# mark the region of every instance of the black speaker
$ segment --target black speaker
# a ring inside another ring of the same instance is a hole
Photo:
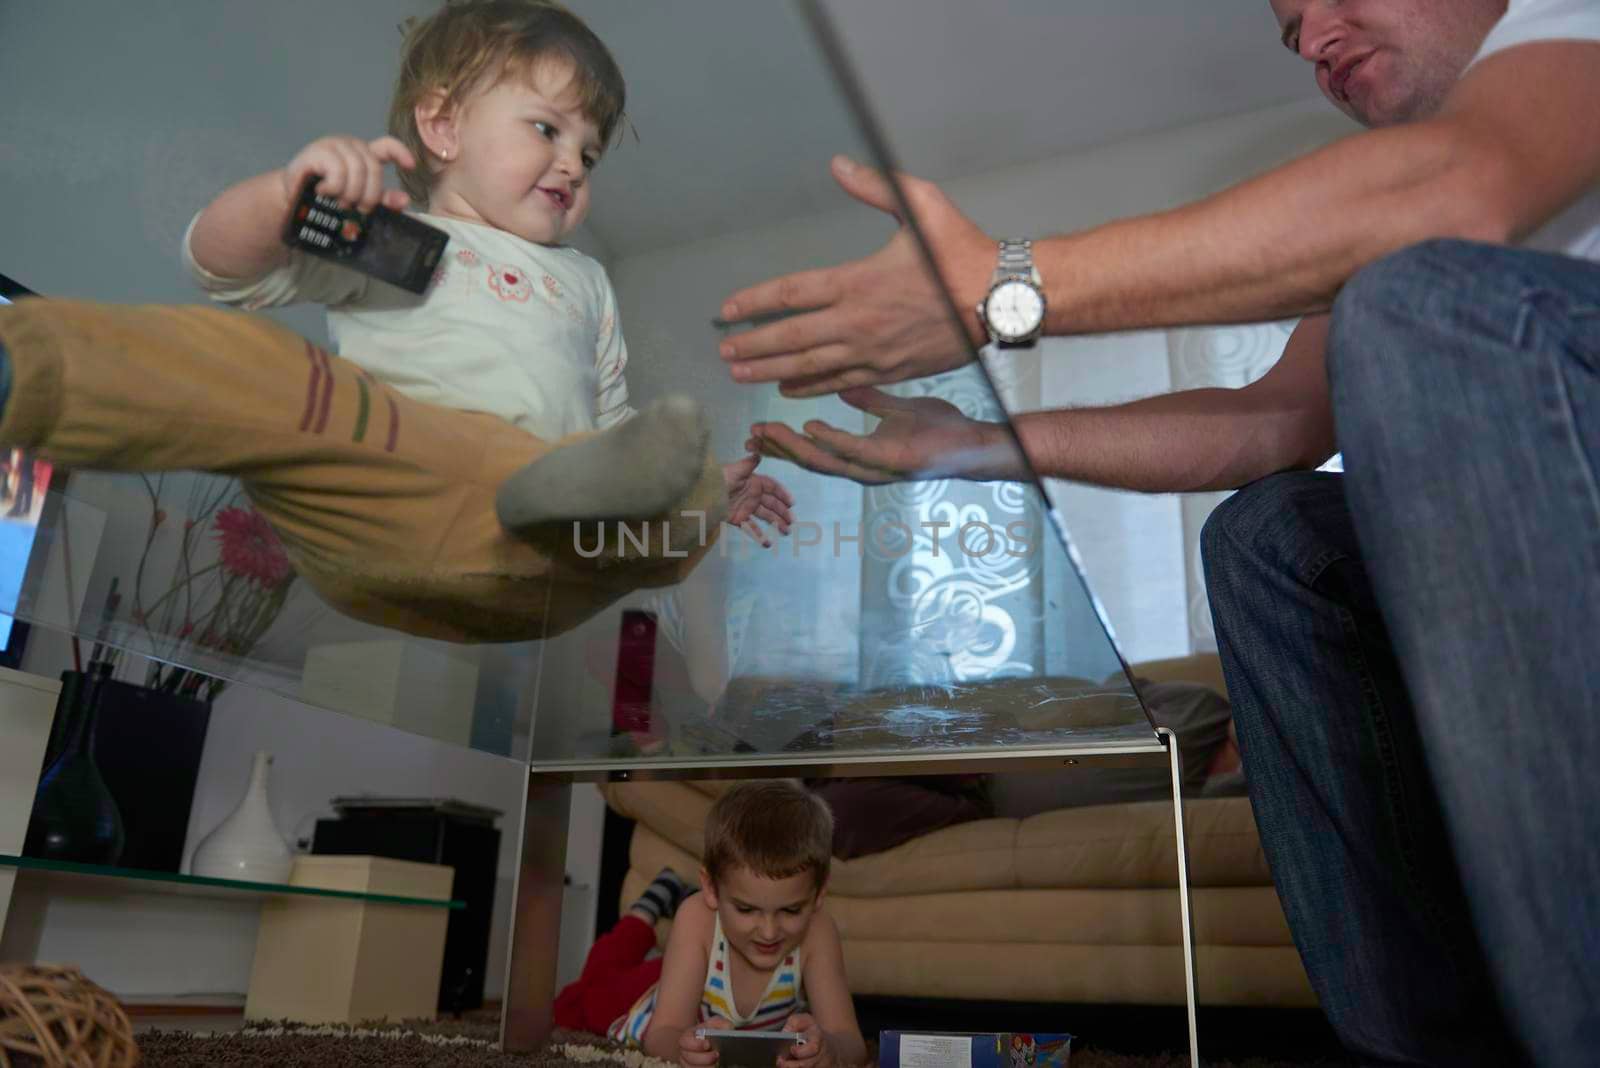
[[[451,898],[465,903],[465,909],[452,911],[448,919],[438,1007],[441,1012],[457,1013],[482,1006],[497,873],[500,832],[493,824],[500,811],[452,800],[389,799],[364,797],[333,799],[340,818],[317,820],[311,853],[329,855],[368,855],[450,866],[454,871]]]
[[[108,789],[118,802],[127,836],[120,863],[124,867],[179,872],[211,707],[210,702],[121,683],[109,683],[96,740],[96,759]]]

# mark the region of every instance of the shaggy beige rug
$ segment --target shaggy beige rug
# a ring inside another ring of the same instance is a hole
[[[492,1018],[470,1017],[463,1020],[363,1027],[252,1026],[240,1031],[209,1035],[167,1030],[145,1031],[138,1036],[145,1066],[152,1068],[386,1068],[502,1068],[675,1068],[671,1063],[647,1057],[590,1034],[558,1031],[546,1048],[530,1053],[505,1053],[494,1047],[495,1024]],[[1085,1049],[1072,1053],[1071,1068],[1188,1068],[1187,1055],[1132,1056]],[[1250,1060],[1241,1062],[1206,1062],[1210,1068],[1345,1068],[1347,1062]]]

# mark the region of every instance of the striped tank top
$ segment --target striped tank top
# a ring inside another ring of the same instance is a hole
[[[802,950],[798,946],[775,968],[761,997],[750,1014],[742,1016],[738,1013],[733,995],[727,945],[718,914],[716,921],[697,1022],[702,1025],[714,1019],[725,1019],[735,1030],[775,1030],[792,1014],[807,1011],[802,984]],[[608,1036],[635,1046],[640,1045],[656,1005],[659,982],[650,987],[634,1004],[631,1009],[608,1028]]]

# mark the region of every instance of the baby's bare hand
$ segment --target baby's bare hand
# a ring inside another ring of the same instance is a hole
[[[383,136],[369,142],[354,137],[338,135],[312,141],[292,159],[283,172],[286,197],[292,202],[297,197],[308,175],[321,175],[316,190],[317,194],[337,199],[342,208],[354,207],[365,214],[380,204],[393,210],[402,210],[410,201],[403,190],[384,188],[384,165],[389,162],[408,171],[416,166],[415,158],[402,142],[391,136]]]
[[[719,1056],[712,1042],[708,1039],[696,1037],[696,1026],[684,1028],[679,1037],[679,1063],[687,1068],[713,1068],[719,1063]],[[719,1030],[728,1029],[729,1025],[727,1021],[719,1018],[697,1026]]]

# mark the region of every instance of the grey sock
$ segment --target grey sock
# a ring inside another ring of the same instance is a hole
[[[663,513],[690,492],[703,468],[710,427],[698,402],[684,396],[669,396],[650,405],[636,417],[575,444],[557,450],[511,475],[498,488],[495,507],[502,526],[514,532],[539,524],[564,521],[649,518]]]
[[[658,919],[673,917],[683,899],[691,892],[690,887],[669,868],[664,868],[630,907],[644,910],[652,914]]]

